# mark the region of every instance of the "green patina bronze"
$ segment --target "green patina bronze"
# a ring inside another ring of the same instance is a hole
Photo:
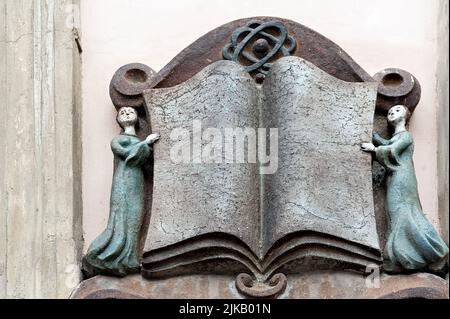
[[[384,139],[379,135],[375,133],[373,139],[374,144],[364,143],[362,147],[364,151],[374,152],[377,161],[387,169],[386,181],[387,185],[386,206],[388,221],[388,235],[384,253],[384,270],[390,272],[437,270],[442,267],[448,254],[448,247],[423,213],[419,197],[413,161],[413,150],[414,146],[412,136],[405,128],[405,124],[408,113],[406,108],[400,105],[390,108],[388,115],[388,121],[396,130],[391,139]]]
[[[118,122],[124,128],[125,132],[112,140],[111,146],[117,165],[113,179],[110,202],[110,213],[107,228],[92,243],[82,261],[83,270],[88,278],[99,274],[106,275],[124,276],[131,273],[139,272],[140,268],[139,251],[139,233],[143,218],[144,175],[141,166],[149,159],[151,149],[149,145],[157,139],[157,135],[150,136],[143,142],[135,135],[134,126],[137,120],[137,115],[134,109],[128,108],[119,109]]]

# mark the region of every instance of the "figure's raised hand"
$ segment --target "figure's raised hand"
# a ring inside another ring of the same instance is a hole
[[[158,134],[153,134],[149,135],[146,139],[146,143],[149,144],[149,145],[154,143],[160,139],[160,135]]]
[[[376,148],[372,143],[362,143],[361,146],[361,150],[367,152],[375,152]]]

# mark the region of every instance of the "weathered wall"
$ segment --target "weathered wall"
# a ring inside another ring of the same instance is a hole
[[[78,4],[72,0],[0,0],[0,110],[0,184],[0,298],[67,298],[79,276],[77,268],[82,240],[81,235],[81,177],[80,173],[81,155],[81,112],[80,101],[76,96],[80,94],[78,71],[80,66],[71,24],[73,4]]]
[[[252,1],[198,0],[188,1],[104,0],[91,0],[82,2],[81,12],[82,18],[84,57],[83,72],[83,164],[83,191],[85,248],[105,227],[108,215],[109,195],[112,176],[112,154],[109,147],[110,141],[119,131],[115,121],[115,112],[108,95],[109,82],[116,69],[127,62],[143,62],[158,71],[184,48],[203,34],[225,23],[239,18],[262,15],[277,16],[294,20],[316,30],[334,41],[350,54],[370,75],[388,67],[403,68],[416,76],[422,84],[422,98],[411,122],[410,129],[415,138],[416,146],[415,160],[420,193],[425,213],[439,229],[441,225],[448,225],[448,209],[438,205],[438,182],[441,198],[445,199],[445,184],[449,181],[437,177],[448,158],[448,153],[443,152],[438,164],[438,131],[437,126],[438,106],[445,104],[445,98],[439,94],[448,81],[438,62],[446,58],[438,34],[438,19],[444,19],[440,5],[444,0],[387,0],[371,1],[345,0],[292,0],[276,1],[268,0]],[[438,69],[440,81],[436,81]],[[440,137],[441,144],[446,139]]]
[[[448,179],[449,173],[449,33],[449,0],[441,0],[439,8],[439,17],[437,21],[438,25],[438,39],[437,37],[439,55],[437,61],[437,71],[436,75],[437,97],[436,104],[438,105],[437,116],[438,140],[438,194],[439,216],[441,220],[443,235],[447,243],[449,242],[449,183]]]

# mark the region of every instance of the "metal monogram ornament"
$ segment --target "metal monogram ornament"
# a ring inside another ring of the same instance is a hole
[[[285,56],[290,56],[294,51],[296,47],[296,43],[295,39],[289,36],[286,26],[282,23],[278,21],[271,21],[266,23],[258,22],[251,22],[245,26],[236,29],[232,34],[230,43],[224,47],[223,52],[224,59],[238,62],[246,67],[246,70],[254,76],[257,82],[261,83],[264,79],[271,67],[273,62],[279,58]]]

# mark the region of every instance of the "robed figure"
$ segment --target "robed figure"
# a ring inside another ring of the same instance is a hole
[[[445,259],[448,254],[448,247],[423,213],[419,197],[413,161],[413,152],[414,146],[411,134],[406,130],[405,125],[409,112],[403,105],[396,105],[389,110],[387,118],[389,124],[395,129],[394,133],[390,139],[385,139],[375,133],[373,139],[373,143],[364,143],[361,148],[365,151],[374,152],[377,161],[386,168],[387,172],[386,183],[387,181],[386,208],[388,220],[388,232],[387,241],[384,252],[384,269],[388,272],[394,272],[424,270],[439,270],[445,263]]]
[[[146,140],[142,141],[136,136],[135,127],[138,118],[135,109],[126,106],[118,111],[117,121],[123,129],[123,133],[112,140],[111,147],[117,164],[113,179],[110,202],[110,212],[107,227],[92,243],[82,261],[84,272],[89,278],[98,274],[122,276],[140,271],[139,250],[139,233],[142,223],[144,214],[143,207],[144,185],[144,178],[142,167],[149,158],[151,150],[150,145],[160,138],[157,134],[150,135]]]

